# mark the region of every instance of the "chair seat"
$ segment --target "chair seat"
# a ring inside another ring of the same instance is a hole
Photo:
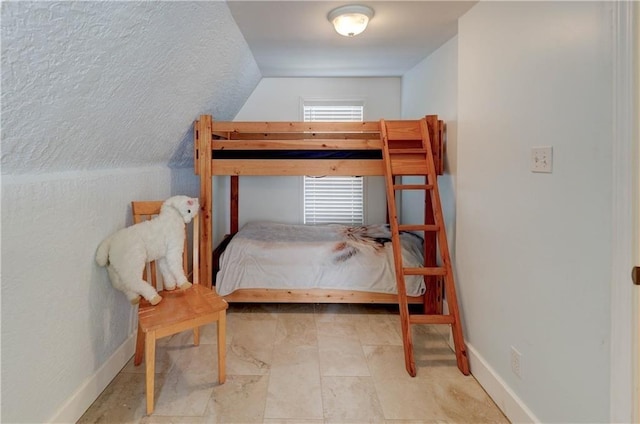
[[[139,323],[141,330],[145,333],[152,331],[156,331],[156,338],[160,338],[212,322],[217,320],[219,312],[228,309],[228,303],[213,290],[198,284],[194,284],[188,290],[162,291],[163,300],[155,306],[142,299],[139,306]]]

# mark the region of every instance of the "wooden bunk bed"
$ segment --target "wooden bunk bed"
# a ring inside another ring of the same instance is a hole
[[[463,374],[469,375],[469,365],[463,335],[437,180],[442,173],[444,124],[434,114],[419,120],[346,123],[256,122],[214,122],[211,116],[203,115],[194,123],[195,155],[195,172],[199,175],[201,211],[200,270],[201,279],[211,284],[213,280],[214,263],[224,246],[213,248],[212,176],[231,176],[231,214],[230,237],[238,232],[238,178],[243,175],[264,176],[287,175],[384,176],[391,235],[395,286],[391,295],[361,291],[326,289],[242,289],[230,292],[224,299],[233,302],[373,303],[398,303],[407,372],[413,377],[417,373],[413,352],[411,325],[440,324],[451,326],[458,367]],[[425,192],[424,221],[416,224],[399,224],[395,191],[420,190]],[[420,245],[423,250],[422,264],[417,266],[405,262],[401,232],[423,231],[425,236]],[[424,296],[408,296],[407,278],[412,276],[425,284]],[[420,183],[396,181],[404,176],[421,176],[425,179]],[[410,313],[408,303],[423,304],[423,313]],[[443,292],[447,295],[449,310],[445,315],[442,309]],[[261,252],[272,251],[261,245]],[[442,264],[436,263],[438,254]]]
[[[238,206],[239,190],[238,177],[243,176],[300,176],[304,175],[361,176],[380,176],[385,174],[385,165],[381,155],[381,122],[217,122],[209,115],[202,115],[194,124],[194,148],[195,172],[200,178],[201,225],[200,258],[202,280],[211,284],[214,280],[218,258],[231,237],[238,232]],[[345,290],[307,289],[240,289],[224,297],[231,302],[288,302],[311,303],[397,303],[398,295]],[[230,176],[230,231],[219,246],[213,247],[212,176]],[[424,296],[408,296],[408,303],[423,304],[425,313],[442,313],[442,282],[440,276],[425,276],[426,291]],[[435,116],[427,116],[431,148],[437,173],[441,175],[443,167],[443,144],[445,125]],[[415,130],[415,125],[403,125],[403,121],[386,121],[390,132],[397,138],[415,139],[416,134],[403,134]],[[424,246],[425,265],[436,265],[436,242],[435,235],[425,233]],[[431,210],[430,200],[427,196],[425,210]]]

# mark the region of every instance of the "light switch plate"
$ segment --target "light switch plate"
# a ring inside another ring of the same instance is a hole
[[[552,173],[553,153],[552,146],[545,146],[543,147],[532,147],[531,152],[531,160],[530,167],[532,172],[541,173]]]

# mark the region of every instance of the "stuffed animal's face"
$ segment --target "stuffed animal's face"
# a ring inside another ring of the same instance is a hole
[[[185,223],[189,223],[198,213],[200,208],[199,203],[199,199],[185,196],[175,196],[168,199],[165,203],[165,205],[172,207],[178,211],[183,218]]]

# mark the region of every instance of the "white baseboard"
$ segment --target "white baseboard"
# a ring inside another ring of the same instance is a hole
[[[511,389],[506,383],[479,354],[472,346],[466,344],[472,374],[479,383],[499,407],[511,423],[540,423],[540,421],[516,394]]]
[[[134,354],[135,350],[136,333],[134,332],[111,356],[98,370],[94,375],[88,378],[85,382],[65,403],[54,415],[48,422],[55,423],[75,423],[98,397],[107,386],[122,369]]]

